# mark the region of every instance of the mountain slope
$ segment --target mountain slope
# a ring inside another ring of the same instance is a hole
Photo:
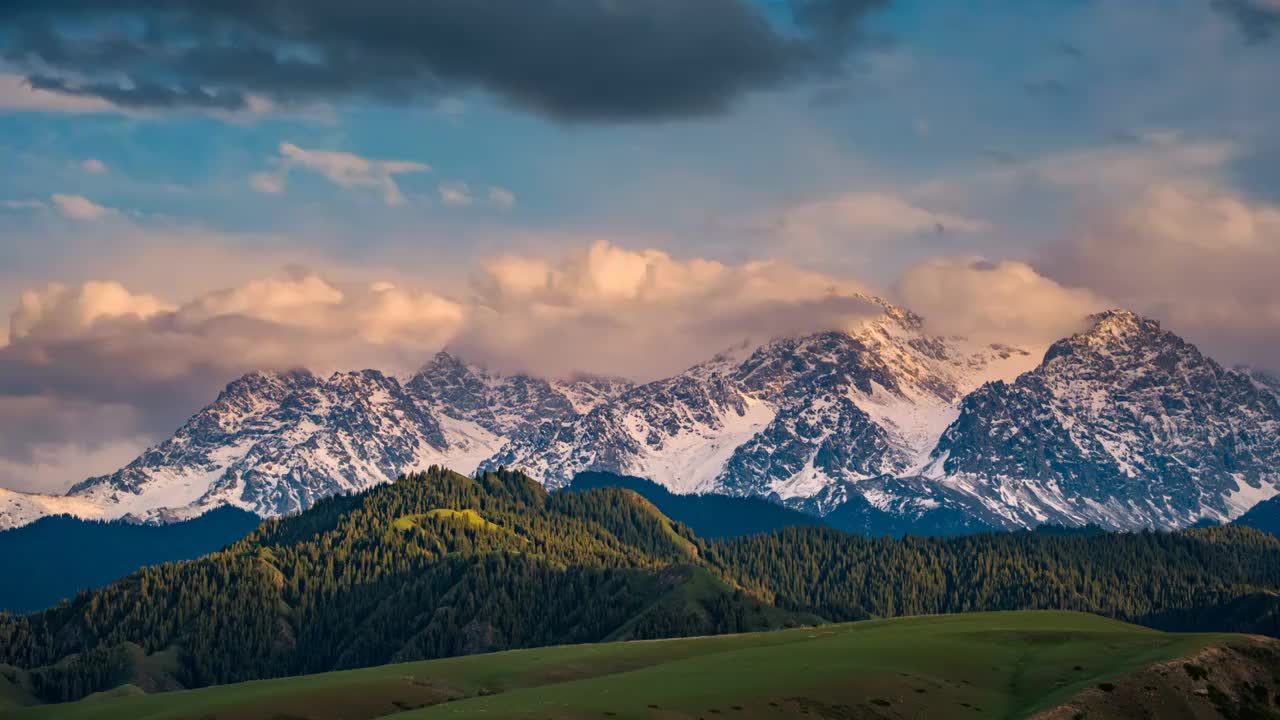
[[[0,531],[23,526],[46,516],[69,515],[84,518],[95,518],[104,515],[104,510],[91,499],[72,496],[60,496],[18,492],[0,488]]]
[[[515,440],[488,464],[521,467],[553,488],[566,484],[580,471],[598,471],[644,477],[677,492],[714,492],[744,496],[778,494],[781,498],[808,497],[831,483],[905,472],[925,461],[934,442],[955,416],[954,402],[989,379],[1012,376],[1034,365],[1034,356],[1025,350],[929,336],[918,316],[877,299],[867,299],[882,305],[885,313],[849,331],[774,340],[756,348],[738,347],[674,377],[638,386],[578,418],[549,424],[543,433]]]
[[[974,501],[1012,526],[1052,523],[1070,525],[1093,523],[1111,528],[1187,526],[1203,518],[1227,521],[1280,490],[1280,409],[1275,398],[1239,374],[1228,371],[1155,322],[1122,310],[1095,315],[1090,330],[1053,344],[1040,366],[1011,383],[993,382],[964,398],[958,419],[943,434],[926,475],[973,497]]]
[[[145,519],[182,519],[223,504],[268,516],[296,512],[329,495],[363,489],[404,471],[424,468],[442,459],[448,444],[436,418],[412,399],[395,379],[370,370],[338,374],[324,381],[305,371],[282,373],[252,373],[229,385],[213,404],[196,415],[171,438],[112,475],[92,478],[74,487],[68,494],[94,502],[109,518],[127,515]]]

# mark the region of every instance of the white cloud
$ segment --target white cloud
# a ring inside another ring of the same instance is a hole
[[[80,166],[83,171],[89,174],[98,175],[108,173],[108,168],[106,164],[97,158],[88,158],[82,162]]]
[[[44,340],[77,336],[101,321],[128,318],[144,320],[172,307],[155,297],[145,294],[134,294],[117,282],[90,281],[77,288],[55,283],[40,291],[29,291],[22,294],[17,307],[10,316],[9,333],[11,341],[39,338]]]
[[[1252,201],[1225,190],[1157,183],[1133,199],[1123,198],[1094,212],[1083,231],[1054,257],[1054,275],[1093,288],[1126,306],[1162,318],[1172,330],[1230,361],[1243,361],[1274,368],[1280,360],[1280,264],[1280,207]]]
[[[881,192],[853,191],[805,202],[759,216],[742,230],[762,238],[770,253],[781,253],[788,257],[803,257],[812,262],[828,262],[865,271],[867,264],[886,258],[914,254],[916,250],[938,240],[981,233],[989,229],[987,222],[959,214],[929,209],[898,195]]]
[[[97,204],[82,196],[76,195],[55,194],[51,198],[54,205],[61,214],[70,219],[87,222],[101,220],[115,214],[114,210]]]
[[[282,143],[279,149],[280,155],[272,160],[274,170],[254,174],[250,179],[250,186],[259,192],[275,194],[286,190],[289,175],[293,170],[302,169],[317,173],[344,189],[362,189],[373,188],[381,191],[383,202],[389,206],[401,205],[406,201],[394,177],[404,174],[430,172],[430,165],[411,161],[370,159],[348,152],[305,149],[290,143]]]
[[[1028,170],[1042,181],[1071,189],[1093,189],[1105,193],[1141,191],[1155,182],[1177,179],[1182,184],[1215,181],[1230,161],[1239,155],[1239,148],[1232,142],[1205,140],[1186,140],[1177,132],[1158,130],[1145,130],[1134,133],[1133,141],[1049,155],[1030,164]]]
[[[278,172],[273,173],[265,172],[253,174],[250,178],[250,186],[258,192],[266,194],[278,194],[284,192],[286,185],[286,179],[284,173]]]
[[[1011,154],[990,168],[924,182],[914,188],[913,197],[954,206],[979,208],[985,213],[1010,219],[1024,213],[1035,216],[1034,222],[1051,230],[1072,220],[1070,216],[1082,206],[1137,197],[1154,184],[1176,184],[1183,187],[1205,189],[1223,185],[1231,163],[1242,155],[1242,149],[1234,142],[1210,138],[1191,138],[1173,130],[1142,129],[1125,133],[1112,142],[1051,152],[1022,160]],[[1034,232],[1036,227],[1022,229]]]
[[[97,98],[69,95],[33,88],[23,75],[0,73],[0,111],[15,111],[82,114],[91,113],[118,112],[117,108],[107,101]]]
[[[441,199],[443,203],[450,206],[461,207],[470,206],[474,200],[467,182],[451,182],[439,184],[438,191]]]
[[[151,442],[146,436],[117,439],[100,442],[36,443],[29,448],[29,457],[22,461],[13,460],[0,455],[0,488],[28,492],[60,494],[70,489],[71,485],[88,477],[101,474],[106,470],[123,467],[144,451]]]
[[[472,356],[484,358],[495,366],[552,375],[577,370],[649,379],[674,373],[744,339],[761,341],[780,335],[847,327],[879,311],[863,298],[863,286],[775,261],[754,261],[736,265],[701,259],[679,260],[660,250],[632,251],[601,240],[557,260],[509,255],[488,260],[473,279],[475,309],[471,321],[451,344]]]
[[[875,192],[851,192],[789,208],[781,216],[778,222],[784,234],[806,238],[856,238],[860,237],[887,238],[939,231],[966,233],[981,232],[989,227],[984,222],[956,214],[927,210],[895,195]]]
[[[510,210],[516,205],[516,197],[513,192],[505,188],[498,186],[490,186],[488,196],[490,203],[503,210]]]
[[[923,316],[930,331],[945,335],[961,335],[985,342],[996,342],[1034,347],[1043,347],[1078,330],[1088,315],[1106,308],[1107,302],[1087,289],[1068,288],[1042,275],[1026,263],[1014,261],[993,263],[977,258],[932,258],[909,268],[897,282],[894,293],[902,303]]]

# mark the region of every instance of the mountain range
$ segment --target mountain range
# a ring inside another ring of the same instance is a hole
[[[1049,524],[1117,529],[1186,527],[1201,521],[1227,522],[1280,492],[1280,406],[1274,379],[1260,372],[1227,369],[1154,321],[1123,310],[1106,311],[1046,350],[933,335],[915,313],[869,296],[884,312],[854,328],[734,347],[673,377],[640,384],[616,378],[581,376],[558,380],[492,372],[443,351],[410,377],[398,378],[373,369],[319,377],[306,370],[251,373],[236,380],[169,438],[114,473],[86,479],[61,497],[0,491],[0,528],[20,526],[50,513],[168,523],[228,505],[268,517],[297,513],[325,496],[355,492],[435,464],[468,472],[501,467],[518,468],[551,489],[565,487],[581,472],[600,471],[645,478],[673,492],[764,498],[852,530],[948,534]]]

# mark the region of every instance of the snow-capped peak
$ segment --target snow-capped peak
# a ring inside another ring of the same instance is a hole
[[[65,499],[13,494],[0,498],[0,525],[24,522],[49,511],[167,521],[227,503],[269,516],[297,511],[328,494],[358,490],[434,463],[465,472],[501,465],[519,468],[552,487],[563,485],[581,470],[604,470],[647,477],[677,492],[717,492],[774,497],[811,511],[828,512],[845,502],[857,512],[916,518],[929,514],[956,528],[1092,522],[1111,527],[1182,526],[1202,518],[1229,519],[1280,490],[1280,408],[1263,375],[1227,371],[1154,321],[1119,309],[1092,316],[1086,330],[1054,343],[1047,351],[931,335],[923,318],[885,301],[868,297],[882,312],[849,328],[737,345],[672,377],[640,385],[594,375],[555,379],[494,372],[444,350],[404,380],[373,370],[338,372],[323,380],[304,370],[251,373],[233,382],[171,437],[116,472],[79,483]]]

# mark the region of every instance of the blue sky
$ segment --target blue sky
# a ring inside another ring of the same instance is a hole
[[[1280,41],[1276,0],[1034,0],[1027,1],[809,0],[816,22],[783,3],[719,0],[684,6],[661,0],[630,6],[643,25],[611,17],[608,2],[530,2],[519,23],[497,11],[464,20],[469,37],[436,51],[328,0],[316,34],[295,36],[252,14],[214,18],[244,35],[202,33],[199,2],[148,15],[127,2],[57,2],[0,14],[0,136],[0,305],[14,313],[0,351],[0,436],[0,474],[66,478],[152,441],[252,361],[227,362],[228,349],[247,342],[230,318],[275,324],[292,342],[251,362],[324,368],[363,363],[407,367],[444,344],[463,344],[485,360],[513,362],[498,341],[530,329],[526,368],[548,373],[613,370],[619,356],[545,357],[535,338],[609,324],[634,376],[661,376],[739,331],[755,305],[734,283],[799,309],[814,298],[789,285],[884,294],[923,313],[939,332],[987,333],[1040,347],[1096,308],[1121,304],[1152,315],[1229,363],[1280,366],[1280,194]],[[305,76],[241,70],[234,62],[265,42],[276,60],[333,56],[305,67]],[[118,349],[183,338],[172,365],[150,369]],[[145,368],[91,392],[66,380],[92,368]],[[430,35],[439,3],[423,0],[402,23]],[[336,297],[331,324],[296,320]],[[218,51],[226,66],[185,61],[191,48]],[[121,432],[84,434],[75,429],[102,417]],[[34,409],[47,415],[36,432],[15,432]],[[677,339],[655,354],[651,338],[668,330]],[[380,31],[402,55],[381,54]],[[521,35],[522,22],[555,41]]]
[[[1198,1],[1126,3],[1123,11],[1088,2],[906,2],[878,10],[864,25],[870,39],[849,55],[846,74],[738,96],[728,112],[703,117],[613,122],[559,121],[518,109],[482,90],[394,105],[340,98],[283,111],[229,117],[148,110],[134,115],[19,112],[0,115],[0,148],[9,171],[0,180],[0,196],[14,202],[73,193],[154,221],[192,224],[227,233],[302,233],[340,257],[372,239],[409,237],[425,251],[464,261],[469,244],[491,249],[506,230],[544,235],[590,233],[641,235],[681,251],[731,259],[770,255],[773,248],[707,231],[754,208],[780,207],[856,188],[901,193],[923,184],[1062,153],[1119,144],[1128,136],[1148,131],[1179,132],[1188,140],[1246,142],[1259,153],[1274,153],[1274,106],[1263,73],[1280,59],[1271,43],[1247,42],[1230,17]],[[279,197],[254,192],[246,179],[263,170],[284,141],[308,148],[431,164],[432,171],[397,180],[411,202],[396,208],[379,207],[373,194],[346,191],[320,178],[298,174]],[[979,210],[1019,236],[1023,248],[1000,246],[1000,253],[1033,257],[1043,216],[1018,199],[1000,198],[980,209],[959,198],[941,198],[941,210]],[[493,185],[510,190],[518,202],[508,211],[485,206],[441,207],[439,185],[464,182],[480,195]],[[1276,191],[1264,165],[1244,157],[1231,170],[1234,190],[1263,198]],[[864,268],[882,285],[912,257],[909,248]],[[0,221],[8,231],[50,222],[12,209]],[[111,172],[86,176],[79,163],[98,158]],[[988,237],[952,248],[968,253],[1000,238]],[[825,265],[833,258],[800,256],[791,260]],[[1062,198],[1045,196],[1031,205],[1061,205]]]

